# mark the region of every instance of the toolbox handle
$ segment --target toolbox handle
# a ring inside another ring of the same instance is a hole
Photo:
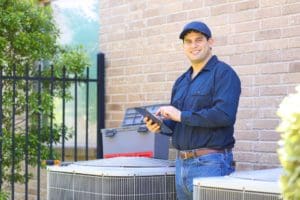
[[[108,129],[104,131],[105,138],[106,137],[111,137],[116,136],[114,135],[118,132],[117,131],[116,129]]]
[[[145,126],[139,126],[137,130],[138,133],[147,133],[149,131],[147,127]]]

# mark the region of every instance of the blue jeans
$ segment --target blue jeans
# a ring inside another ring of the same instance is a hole
[[[234,171],[232,164],[233,159],[233,155],[231,151],[230,152],[218,153],[214,153],[205,155],[198,157],[183,160],[177,156],[176,163],[176,191],[178,200],[193,200],[193,178],[198,177],[221,176],[228,175]]]

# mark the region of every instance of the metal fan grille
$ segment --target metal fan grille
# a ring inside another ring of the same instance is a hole
[[[195,186],[194,187],[194,200],[254,200],[252,199],[259,200],[281,200],[281,198],[279,194],[266,193],[260,192],[245,191],[237,190],[224,189],[207,187]]]
[[[98,176],[69,173],[56,172],[50,171],[48,174],[48,200],[66,199],[69,200],[80,200],[84,199],[89,200],[139,200],[176,200],[175,183],[175,179],[174,175],[139,176]]]

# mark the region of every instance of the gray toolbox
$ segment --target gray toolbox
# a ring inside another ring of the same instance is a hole
[[[106,158],[118,157],[122,156],[129,157],[145,157],[161,159],[168,159],[169,143],[169,137],[165,135],[152,133],[148,131],[147,127],[143,121],[143,116],[137,112],[134,108],[128,108],[125,113],[125,115],[121,127],[117,128],[101,129],[103,145],[103,157]],[[167,104],[154,104],[156,105],[142,106],[150,112],[154,114],[159,107]]]

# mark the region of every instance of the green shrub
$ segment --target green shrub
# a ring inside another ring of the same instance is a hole
[[[55,145],[60,142],[63,136],[62,129],[66,130],[65,139],[68,139],[71,132],[68,128],[61,124],[55,123],[50,127],[50,120],[55,121],[55,117],[50,113],[55,109],[53,99],[63,97],[67,100],[71,100],[70,83],[63,84],[59,83],[54,85],[53,94],[50,91],[50,82],[44,82],[42,88],[40,96],[37,91],[37,83],[33,81],[29,81],[29,88],[24,87],[26,84],[24,80],[19,80],[15,81],[15,91],[12,80],[1,80],[2,86],[2,112],[0,117],[2,121],[0,140],[2,147],[1,170],[0,184],[7,182],[16,182],[23,183],[31,178],[32,174],[26,175],[23,169],[23,163],[27,154],[27,163],[31,166],[35,167],[36,165],[41,164],[41,160],[52,159],[61,159],[56,155],[51,153],[50,148],[51,142]],[[51,7],[49,6],[44,7],[37,4],[37,0],[0,0],[0,68],[4,76],[14,76],[14,69],[17,76],[26,76],[28,67],[28,73],[31,77],[38,76],[38,62],[43,63],[42,76],[46,77],[51,74],[50,65],[54,66],[54,75],[60,79],[63,75],[63,66],[66,70],[66,77],[73,77],[75,73],[78,77],[82,77],[87,66],[89,68],[89,61],[87,56],[81,47],[66,47],[62,46],[57,42],[59,37],[59,31],[56,26],[53,19]],[[26,137],[25,122],[24,117],[27,104],[29,109],[29,114],[28,141]],[[14,103],[16,119],[15,124],[12,124],[12,103]],[[5,194],[0,192],[0,200],[6,198]],[[39,135],[39,128],[38,119],[41,119],[41,130]],[[15,127],[14,136],[12,136],[12,127]],[[53,133],[52,142],[50,136],[51,128]],[[27,92],[28,94],[28,104],[25,98]],[[14,173],[11,171],[12,165],[14,165]]]
[[[281,122],[277,129],[277,131],[281,132],[281,139],[279,143],[281,147],[278,151],[280,161],[283,168],[283,174],[281,175],[280,182],[281,187],[283,196],[285,200],[296,200],[300,199],[300,85],[296,87],[297,93],[291,94],[284,99],[280,105],[277,114],[281,118]]]

